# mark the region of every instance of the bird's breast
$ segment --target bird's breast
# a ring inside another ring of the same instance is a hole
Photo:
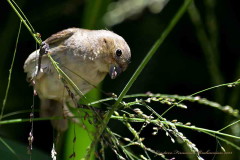
[[[107,73],[108,72],[102,72],[101,69],[102,68],[104,64],[101,64],[99,61],[95,60],[85,60],[81,57],[77,56],[72,56],[68,57],[60,58],[53,57],[59,64],[59,66],[64,72],[67,75],[83,94],[87,93],[89,91],[96,86],[103,80]],[[63,84],[67,82],[62,80],[63,77],[56,72],[55,68],[51,65],[49,67],[52,69],[46,69],[42,72],[45,72],[43,76],[38,80],[36,80],[36,84],[35,87],[40,97],[49,99],[62,100],[69,96],[67,95],[69,94],[66,88],[67,84]],[[70,91],[75,94],[77,97],[77,94],[73,90]],[[51,71],[50,73],[49,70]]]

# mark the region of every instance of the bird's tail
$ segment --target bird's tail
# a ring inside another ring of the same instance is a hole
[[[66,118],[65,113],[69,112],[68,108],[62,103],[61,103],[58,101],[50,99],[42,99],[41,102],[40,116],[45,117],[63,117],[63,119],[55,120],[51,120],[51,122],[54,128],[59,131],[65,131],[68,127],[68,120]]]

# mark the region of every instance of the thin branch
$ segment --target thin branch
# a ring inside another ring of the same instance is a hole
[[[9,88],[10,88],[11,80],[12,72],[15,59],[17,48],[19,38],[21,30],[22,21],[20,21],[20,23],[17,37],[16,41],[15,48],[13,55],[12,62],[10,67],[9,72],[8,82],[5,94],[5,98],[4,98],[2,107],[0,116],[0,120],[2,119],[4,110],[5,108],[8,96]]]
[[[37,34],[26,17],[16,3],[15,4],[14,0],[12,4],[11,0],[7,0],[7,1],[15,12],[20,19],[23,23],[25,26],[29,31],[35,40],[39,45],[43,42],[42,41],[38,32]]]

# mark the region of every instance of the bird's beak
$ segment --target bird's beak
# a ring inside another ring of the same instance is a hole
[[[112,80],[113,79],[114,79],[121,74],[122,70],[122,69],[119,65],[115,64],[112,64],[110,67],[109,74]]]

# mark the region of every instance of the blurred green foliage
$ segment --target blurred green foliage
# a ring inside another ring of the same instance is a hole
[[[163,93],[184,95],[188,95],[211,86],[234,81],[240,78],[240,48],[239,41],[240,13],[238,7],[237,2],[233,0],[225,1],[204,0],[195,2],[196,7],[199,15],[192,14],[191,19],[188,13],[185,14],[158,51],[159,53],[154,56],[130,90],[129,93],[144,93],[150,91],[154,93]],[[43,41],[52,34],[63,29],[71,27],[81,27],[93,29],[108,29],[112,30],[123,37],[128,42],[132,52],[132,62],[127,71],[115,80],[111,80],[108,76],[104,81],[102,86],[104,91],[119,94],[149,49],[162,32],[173,16],[183,1],[169,1],[160,13],[152,10],[149,4],[142,1],[142,5],[136,5],[137,1],[131,0],[132,4],[125,5],[132,12],[123,17],[115,15],[117,11],[121,9],[127,1],[93,0],[84,1],[78,0],[63,0],[39,1],[35,0],[29,1],[15,1],[21,8],[32,24],[37,32],[41,33]],[[23,72],[23,65],[26,58],[32,51],[36,49],[36,43],[26,29],[22,27],[13,73],[12,82],[6,107],[5,113],[21,110],[25,110],[30,109],[32,103],[32,89],[25,80],[25,75]],[[7,83],[8,71],[10,66],[15,44],[19,23],[19,19],[10,7],[6,1],[2,1],[0,7],[0,99],[3,100]],[[190,121],[197,126],[218,130],[233,120],[218,111],[196,105],[191,107],[187,111],[177,110],[170,113],[167,118],[170,119],[178,119],[185,122]],[[49,122],[36,122],[34,125],[34,148],[39,148],[49,155],[52,147],[53,135],[51,127]],[[218,102],[224,105],[228,104],[235,108],[239,109],[240,99],[240,89],[237,87],[210,91],[199,95]],[[16,143],[23,143],[27,145],[27,139],[31,124],[25,123],[23,124],[15,124],[0,126],[0,136],[11,139]],[[207,136],[190,131],[186,131],[186,135],[201,149],[205,151],[209,150],[214,151],[217,144],[216,140]],[[166,143],[166,140],[162,139],[151,138],[149,133],[145,132],[145,137],[149,137],[149,144],[155,147],[161,145],[160,149],[174,150],[176,146]],[[226,151],[230,151],[234,154],[228,155],[217,155],[216,159],[240,159],[240,154],[235,150],[226,146]],[[121,132],[122,127],[117,127],[113,120],[109,125]],[[11,118],[27,118],[28,114],[22,114]],[[212,47],[213,54],[208,54],[209,50],[203,48],[208,46]],[[120,18],[111,23],[109,15],[113,15],[113,18]],[[214,155],[203,155],[206,159],[210,159]],[[193,21],[197,16],[200,16],[201,20]],[[234,130],[235,135],[240,136],[235,127]],[[16,147],[15,151],[21,150]],[[5,147],[1,145],[0,150]],[[39,106],[37,101],[35,106]],[[1,155],[5,153],[0,151]],[[201,36],[205,36],[202,40]],[[114,155],[110,154],[109,157]]]

